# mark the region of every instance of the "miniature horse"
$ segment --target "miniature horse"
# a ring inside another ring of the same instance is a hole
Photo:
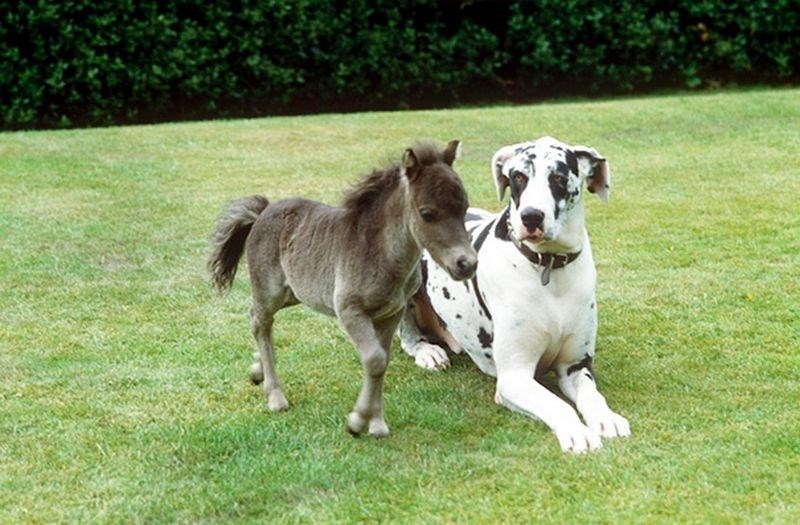
[[[251,367],[251,378],[255,384],[262,383],[271,411],[289,408],[275,370],[272,330],[274,314],[279,310],[302,302],[318,312],[336,316],[360,353],[365,378],[353,412],[349,414],[347,426],[352,435],[360,435],[366,428],[371,436],[382,437],[390,433],[382,414],[382,387],[390,353],[391,340],[408,300],[420,287],[419,259],[424,248],[456,281],[471,278],[477,266],[477,257],[463,223],[469,202],[463,186],[452,166],[461,143],[452,140],[444,151],[424,142],[406,150],[401,163],[370,174],[345,195],[342,208],[298,198],[269,203],[263,196],[253,196],[234,201],[218,220],[213,239],[213,250],[208,262],[214,286],[222,293],[231,287],[241,255],[246,246],[252,289],[251,329],[257,344],[259,361]]]

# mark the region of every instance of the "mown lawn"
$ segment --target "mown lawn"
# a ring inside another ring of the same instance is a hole
[[[65,131],[0,134],[0,404],[0,522],[452,522],[758,522],[796,523],[800,518],[800,205],[800,90],[758,91],[458,110],[338,115]],[[213,221],[226,200],[258,192],[275,199],[296,194],[336,203],[343,189],[369,168],[395,158],[416,138],[463,139],[464,157],[459,166],[474,205],[499,210],[488,162],[497,147],[546,134],[595,147],[611,161],[614,191],[607,206],[587,197],[588,223],[598,267],[600,318],[597,369],[600,386],[612,406],[631,421],[633,436],[585,456],[564,455],[545,426],[493,404],[493,382],[460,356],[446,373],[430,373],[416,368],[397,346],[387,377],[386,410],[392,436],[385,440],[349,437],[343,425],[358,391],[361,374],[356,353],[334,321],[300,307],[281,312],[276,323],[278,367],[292,410],[268,414],[260,391],[246,381],[252,345],[248,327],[249,285],[241,272],[231,296],[218,299],[208,285],[204,262]]]

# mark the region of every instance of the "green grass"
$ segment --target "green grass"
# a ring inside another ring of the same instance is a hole
[[[6,376],[0,384],[0,522],[282,522],[353,521],[430,522],[797,522],[800,517],[800,422],[797,381],[800,370],[800,257],[800,91],[794,90],[759,91],[460,110],[334,115],[67,131],[0,134],[0,368]],[[248,328],[249,284],[242,274],[227,299],[213,296],[203,269],[214,217],[227,200],[257,192],[274,199],[296,194],[336,203],[343,189],[369,168],[396,157],[417,137],[464,140],[464,157],[459,166],[474,205],[498,210],[488,164],[497,147],[546,134],[595,147],[611,160],[613,189],[608,206],[587,195],[587,214],[599,275],[600,323],[597,366],[600,386],[612,407],[631,420],[633,436],[586,456],[564,455],[545,426],[493,404],[493,382],[460,356],[445,374],[422,371],[397,348],[387,376],[386,414],[393,435],[385,440],[349,437],[343,425],[361,384],[357,355],[335,322],[300,307],[280,312],[276,325],[278,367],[292,410],[268,414],[261,393],[246,381],[252,343]]]

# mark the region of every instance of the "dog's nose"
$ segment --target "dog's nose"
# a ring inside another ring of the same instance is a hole
[[[468,256],[462,256],[457,259],[456,264],[459,272],[462,277],[467,278],[471,277],[474,273],[477,267],[477,259],[471,258],[466,257]]]
[[[538,209],[531,207],[527,207],[520,211],[521,220],[523,224],[530,232],[542,227],[544,216],[544,212]]]

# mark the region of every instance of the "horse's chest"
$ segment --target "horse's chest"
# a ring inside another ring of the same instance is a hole
[[[413,271],[402,280],[387,280],[391,285],[384,288],[375,285],[369,296],[367,302],[369,306],[368,309],[372,318],[376,320],[384,319],[392,316],[404,310],[411,297],[419,288],[421,282],[418,271]]]

